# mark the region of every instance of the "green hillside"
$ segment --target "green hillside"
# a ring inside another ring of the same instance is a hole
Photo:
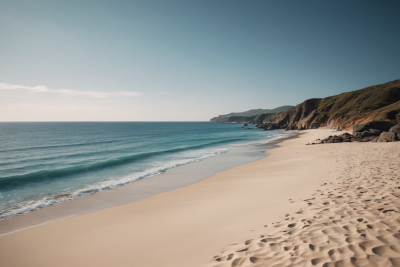
[[[254,119],[255,123],[260,123],[264,121],[271,120],[278,123],[278,127],[282,128],[299,129],[317,128],[322,126],[339,127],[345,129],[350,128],[354,125],[374,120],[385,120],[390,121],[395,124],[400,123],[400,79],[386,83],[376,85],[353,91],[344,93],[334,96],[318,99],[311,99],[307,100],[293,108],[285,111],[267,116],[259,116]]]
[[[241,112],[233,112],[228,114],[220,115],[217,117],[212,118],[210,121],[213,122],[246,122],[251,121],[257,116],[261,114],[267,114],[279,112],[287,110],[294,107],[295,106],[291,106],[287,105],[288,106],[283,106],[273,109],[252,109],[247,111]]]

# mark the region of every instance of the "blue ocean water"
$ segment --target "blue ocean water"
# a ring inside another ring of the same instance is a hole
[[[228,152],[231,147],[248,144],[263,143],[288,135],[281,131],[261,131],[257,129],[248,130],[241,128],[242,124],[234,124],[203,122],[38,122],[8,123],[2,122],[0,128],[0,219],[7,218],[46,206],[109,189],[131,182],[151,177],[174,167],[202,160],[218,154]]]

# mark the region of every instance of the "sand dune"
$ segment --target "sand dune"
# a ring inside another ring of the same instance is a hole
[[[321,184],[319,190],[313,194],[311,198],[301,200],[307,202],[309,206],[292,214],[287,214],[284,220],[265,225],[265,233],[256,238],[243,241],[236,245],[229,246],[224,252],[214,257],[213,266],[223,267],[244,266],[265,267],[298,266],[381,266],[400,266],[400,143],[372,144],[356,143],[354,144],[345,144],[322,145],[321,150],[317,158],[329,164],[331,176],[337,176],[336,182]]]

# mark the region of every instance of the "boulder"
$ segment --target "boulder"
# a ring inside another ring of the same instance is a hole
[[[398,136],[400,133],[400,124],[398,124],[396,125],[391,128],[390,128],[389,132],[393,132],[397,134]]]
[[[338,136],[336,135],[332,136],[329,136],[328,138],[321,140],[321,143],[336,143],[347,142],[351,142],[353,137],[352,135],[348,133],[345,133]]]
[[[397,133],[391,132],[382,132],[377,141],[378,142],[393,142],[398,140],[398,138],[396,134]]]
[[[377,135],[378,137],[381,133],[381,131],[376,129],[371,129],[369,130],[372,134],[373,133],[379,134]]]
[[[365,137],[376,136],[380,136],[381,132],[381,131],[375,129],[371,129],[366,131],[365,131],[361,133],[360,137],[362,138]],[[359,133],[358,131],[357,134]]]
[[[371,129],[375,129],[380,131],[383,132],[385,131],[386,132],[390,130],[390,128],[394,126],[391,122],[385,121],[371,121],[363,124],[355,125],[353,128],[353,134],[356,132],[362,132],[367,131]]]
[[[266,124],[260,125],[257,127],[260,129],[269,130],[273,130],[277,129],[277,124],[273,123],[264,123]]]
[[[381,132],[381,131],[375,129],[371,129],[361,132],[354,132],[353,141],[366,142],[370,141],[371,140],[375,137],[379,137]]]

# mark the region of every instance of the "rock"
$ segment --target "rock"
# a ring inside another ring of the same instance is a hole
[[[379,133],[378,137],[381,133],[381,131],[376,129],[370,129],[369,131],[372,133]]]
[[[398,138],[396,134],[397,133],[391,132],[382,132],[377,141],[378,142],[393,142],[398,140]]]
[[[393,132],[397,134],[398,136],[400,133],[400,123],[396,125],[391,128],[390,128],[389,132]]]
[[[370,129],[372,130],[368,130],[361,133],[361,138],[365,137],[374,136],[380,136],[381,132],[381,131],[374,129]]]
[[[353,126],[353,134],[356,132],[362,132],[367,131],[371,129],[375,129],[380,131],[383,132],[385,131],[386,132],[390,130],[390,128],[394,126],[391,122],[385,121],[372,121],[362,124]]]
[[[258,126],[259,129],[268,130],[273,130],[277,129],[277,124],[275,123],[269,122]]]
[[[328,143],[336,143],[347,142],[351,142],[353,137],[352,135],[348,133],[345,133],[338,136],[336,135],[332,136],[329,136],[328,138],[321,140],[321,144]]]
[[[277,129],[277,124],[271,124],[268,128],[272,130],[275,129]]]
[[[365,131],[363,132],[355,132],[354,135],[353,141],[366,142],[370,141],[373,137],[378,137],[381,135],[375,132],[376,133],[374,133],[370,131]]]
[[[362,132],[353,132],[353,134],[354,138],[359,139],[357,138],[362,138]]]
[[[382,131],[387,130],[392,125],[390,122],[382,121],[372,121],[367,123],[354,126],[353,128],[353,132],[354,140],[352,141],[366,142],[371,141],[373,138],[370,137],[379,137]]]

